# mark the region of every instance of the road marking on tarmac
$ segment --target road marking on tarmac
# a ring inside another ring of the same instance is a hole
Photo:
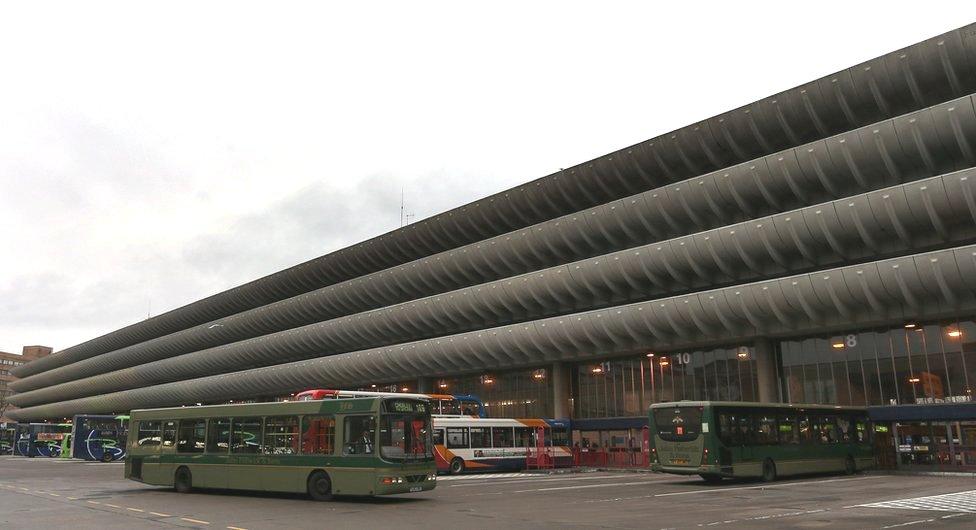
[[[158,516],[161,517],[172,517],[171,515],[163,513],[155,512],[148,512],[152,515]]]
[[[210,525],[212,523],[205,521],[204,521],[188,518],[181,517],[180,519],[184,521],[193,523],[198,524]]]
[[[136,512],[144,513],[144,510],[136,508],[128,507],[125,509]]]
[[[945,494],[887,501],[857,505],[857,507],[888,508],[955,512],[976,513],[976,490],[965,491]]]
[[[544,491],[550,491],[567,490],[596,488],[622,486],[638,485],[651,483],[653,481],[643,480],[645,481],[633,482],[621,482],[605,484],[593,484],[573,486],[566,486],[542,488],[523,490],[519,490],[511,492],[512,493],[537,492]]]

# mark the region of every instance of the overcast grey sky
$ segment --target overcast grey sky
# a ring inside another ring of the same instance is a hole
[[[419,219],[735,107],[976,20],[976,2],[832,2],[557,2],[334,2],[286,2],[44,3],[0,6],[0,322],[0,351],[19,351],[23,344],[43,344],[62,349],[147,317],[187,303],[397,227],[401,187],[408,210]]]

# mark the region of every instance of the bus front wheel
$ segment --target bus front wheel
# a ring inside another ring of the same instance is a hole
[[[108,463],[112,462],[113,458],[112,454],[108,452],[103,452],[103,454],[101,458],[101,462]]]
[[[455,475],[462,473],[464,471],[465,467],[463,459],[456,457],[450,463],[449,470],[450,474]]]
[[[176,470],[174,481],[174,489],[179,493],[189,493],[192,489],[192,476],[190,470],[185,467],[181,467]]]
[[[767,458],[763,463],[762,470],[762,480],[765,482],[770,482],[775,481],[777,477],[777,473],[775,464],[772,460]]]
[[[856,464],[852,456],[848,455],[845,460],[845,473],[852,476],[856,471]]]
[[[307,484],[307,491],[309,496],[316,501],[326,501],[332,499],[331,485],[331,481],[327,473],[323,471],[314,471],[309,477]]]

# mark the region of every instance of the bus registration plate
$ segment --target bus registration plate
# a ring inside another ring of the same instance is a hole
[[[418,486],[414,486],[409,489],[409,492],[418,492],[422,491],[422,487]]]
[[[673,458],[675,459],[671,459],[671,463],[674,464],[688,464],[689,460],[685,458]]]

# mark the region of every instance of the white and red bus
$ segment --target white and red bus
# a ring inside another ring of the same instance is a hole
[[[400,393],[369,391],[360,391],[321,389],[314,389],[301,392],[294,396],[293,401],[301,401],[331,399],[359,397],[383,397],[394,396],[429,400],[432,406],[431,411],[432,415],[469,416],[482,418],[486,416],[484,404],[478,397],[471,395],[460,395],[413,393]]]
[[[569,444],[569,421],[542,419],[506,419],[433,416],[435,459],[438,471],[456,474],[466,471],[518,470],[526,468],[526,455],[537,446],[536,433],[538,428],[544,428],[544,447],[554,457],[556,465],[571,465],[572,453]]]

